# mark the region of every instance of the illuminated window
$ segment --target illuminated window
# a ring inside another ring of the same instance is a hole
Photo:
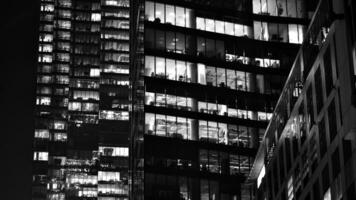
[[[101,19],[101,14],[99,13],[92,13],[91,16],[91,21],[100,21]]]
[[[93,91],[74,91],[73,93],[73,97],[74,99],[83,100],[99,100],[99,92]]]
[[[81,174],[68,174],[67,179],[66,177],[66,182],[70,184],[81,184],[92,185],[96,185],[97,183],[97,176],[93,175]]]
[[[90,69],[90,76],[92,77],[96,77],[100,76],[100,69]]]
[[[63,130],[67,127],[66,126],[65,122],[61,121],[55,121],[53,127],[54,129],[59,130]]]
[[[67,134],[65,133],[54,133],[54,141],[67,141]]]
[[[54,5],[50,4],[42,4],[41,7],[41,11],[51,12],[54,11]]]
[[[99,146],[99,153],[104,156],[115,156],[128,157],[129,155],[129,151],[128,147],[111,147]]]
[[[52,52],[53,48],[53,46],[48,44],[40,44],[39,47],[39,51],[42,52]]]
[[[51,55],[39,55],[38,60],[40,62],[49,63],[53,62],[51,61],[53,60]]]
[[[49,130],[45,129],[36,129],[35,132],[35,138],[40,138],[45,139],[49,138]]]
[[[37,97],[36,100],[36,104],[39,105],[50,105],[51,103],[51,98],[49,97]]]
[[[120,181],[120,172],[116,172],[104,171],[99,171],[98,174],[98,181],[100,181],[115,182]]]
[[[100,111],[99,119],[100,117],[100,119],[111,120],[122,120],[126,121],[129,120],[129,113],[126,111],[115,111],[107,110],[104,110]]]
[[[41,42],[52,42],[53,40],[53,35],[49,34],[40,34],[39,38]]]
[[[34,155],[33,160],[44,161],[48,161],[48,152],[34,152]]]
[[[70,29],[71,27],[71,21],[58,20],[57,22],[57,26],[60,28],[66,29]]]

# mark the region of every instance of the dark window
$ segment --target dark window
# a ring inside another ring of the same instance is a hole
[[[332,142],[335,137],[337,133],[337,122],[336,117],[335,104],[334,99],[330,104],[328,108],[328,117],[329,127],[330,143],[332,143]]]
[[[346,164],[348,162],[352,155],[352,144],[350,140],[347,140],[343,139],[343,148],[344,164]]]
[[[321,71],[319,66],[315,74],[315,87],[316,99],[316,103],[317,113],[319,114],[320,110],[321,111],[323,104],[323,90],[322,86]]]
[[[347,196],[347,199],[350,200],[356,199],[356,193],[355,186],[355,182],[353,182],[348,188],[346,192]]]
[[[324,62],[325,80],[325,84],[327,96],[329,95],[332,89],[333,85],[333,75],[331,59],[330,48],[329,46],[326,51],[323,58]]]
[[[328,189],[330,184],[329,171],[329,167],[327,163],[326,165],[322,171],[322,187],[323,195]]]
[[[320,198],[320,194],[319,183],[319,179],[317,179],[313,186],[313,196],[314,198],[312,199],[316,200],[319,200]]]
[[[339,173],[340,171],[340,163],[339,152],[339,148],[337,148],[332,155],[332,164],[333,178],[334,180]]]
[[[312,88],[310,85],[309,88],[307,90],[307,114],[309,126],[309,129],[311,129],[314,123],[314,115],[313,98],[313,93]]]
[[[319,141],[320,155],[321,155],[320,157],[322,158],[326,152],[327,148],[327,136],[325,130],[325,125],[324,118],[320,121],[319,126]]]

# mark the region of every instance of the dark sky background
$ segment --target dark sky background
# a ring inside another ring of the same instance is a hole
[[[0,194],[0,200],[27,200],[31,199],[31,179],[32,142],[32,138],[34,126],[35,79],[37,42],[39,11],[39,0],[10,0],[1,3],[1,11],[2,19],[0,27],[1,35],[1,43],[0,76],[1,74],[0,95],[1,116],[0,125],[0,151],[1,149],[0,166],[1,172],[0,181],[1,185]]]

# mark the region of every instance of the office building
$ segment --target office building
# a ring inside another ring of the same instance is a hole
[[[144,1],[131,1],[131,38],[135,38],[131,43],[131,95],[132,99],[131,142],[131,199],[150,199],[223,200],[253,200],[254,186],[245,182],[253,163],[259,145],[290,69],[302,43],[310,14],[313,7],[312,1],[294,0],[230,0],[226,1],[208,0],[203,1],[197,0],[174,1],[170,0],[148,0]]]
[[[129,109],[130,105],[129,88],[129,0],[40,0],[40,18],[38,52],[36,105],[33,153],[33,191],[32,199],[62,200],[75,199],[122,200],[128,199],[129,189],[129,177],[128,173],[129,155]]]
[[[321,0],[318,6],[303,43],[282,93],[259,149],[248,181],[255,183],[257,190],[256,200],[321,200],[352,200],[356,199],[355,173],[356,169],[355,138],[356,123],[355,78],[356,71],[355,48],[356,1]]]

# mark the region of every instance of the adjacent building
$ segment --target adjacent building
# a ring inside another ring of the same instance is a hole
[[[255,183],[257,190],[256,200],[321,200],[351,200],[356,199],[355,172],[356,168],[355,139],[356,130],[355,75],[356,71],[355,52],[355,10],[356,6],[355,1],[321,0],[318,6],[303,43],[287,81],[261,144],[248,180]]]
[[[129,161],[129,109],[130,105],[129,92],[129,4],[129,0],[41,0],[40,7],[40,16],[37,75],[37,89],[33,154],[33,199],[61,200],[76,199],[121,200],[128,199],[129,189],[128,165]]]
[[[197,0],[176,1],[172,0],[147,0],[143,1],[131,1],[131,38],[135,38],[131,43],[131,96],[132,100],[131,125],[131,151],[130,166],[131,199],[164,199],[209,200],[253,200],[255,185],[246,183],[246,179],[250,172],[258,148],[285,82],[287,76],[304,38],[310,12],[313,7],[312,1],[294,0],[230,0],[226,1],[208,0],[203,1]]]

